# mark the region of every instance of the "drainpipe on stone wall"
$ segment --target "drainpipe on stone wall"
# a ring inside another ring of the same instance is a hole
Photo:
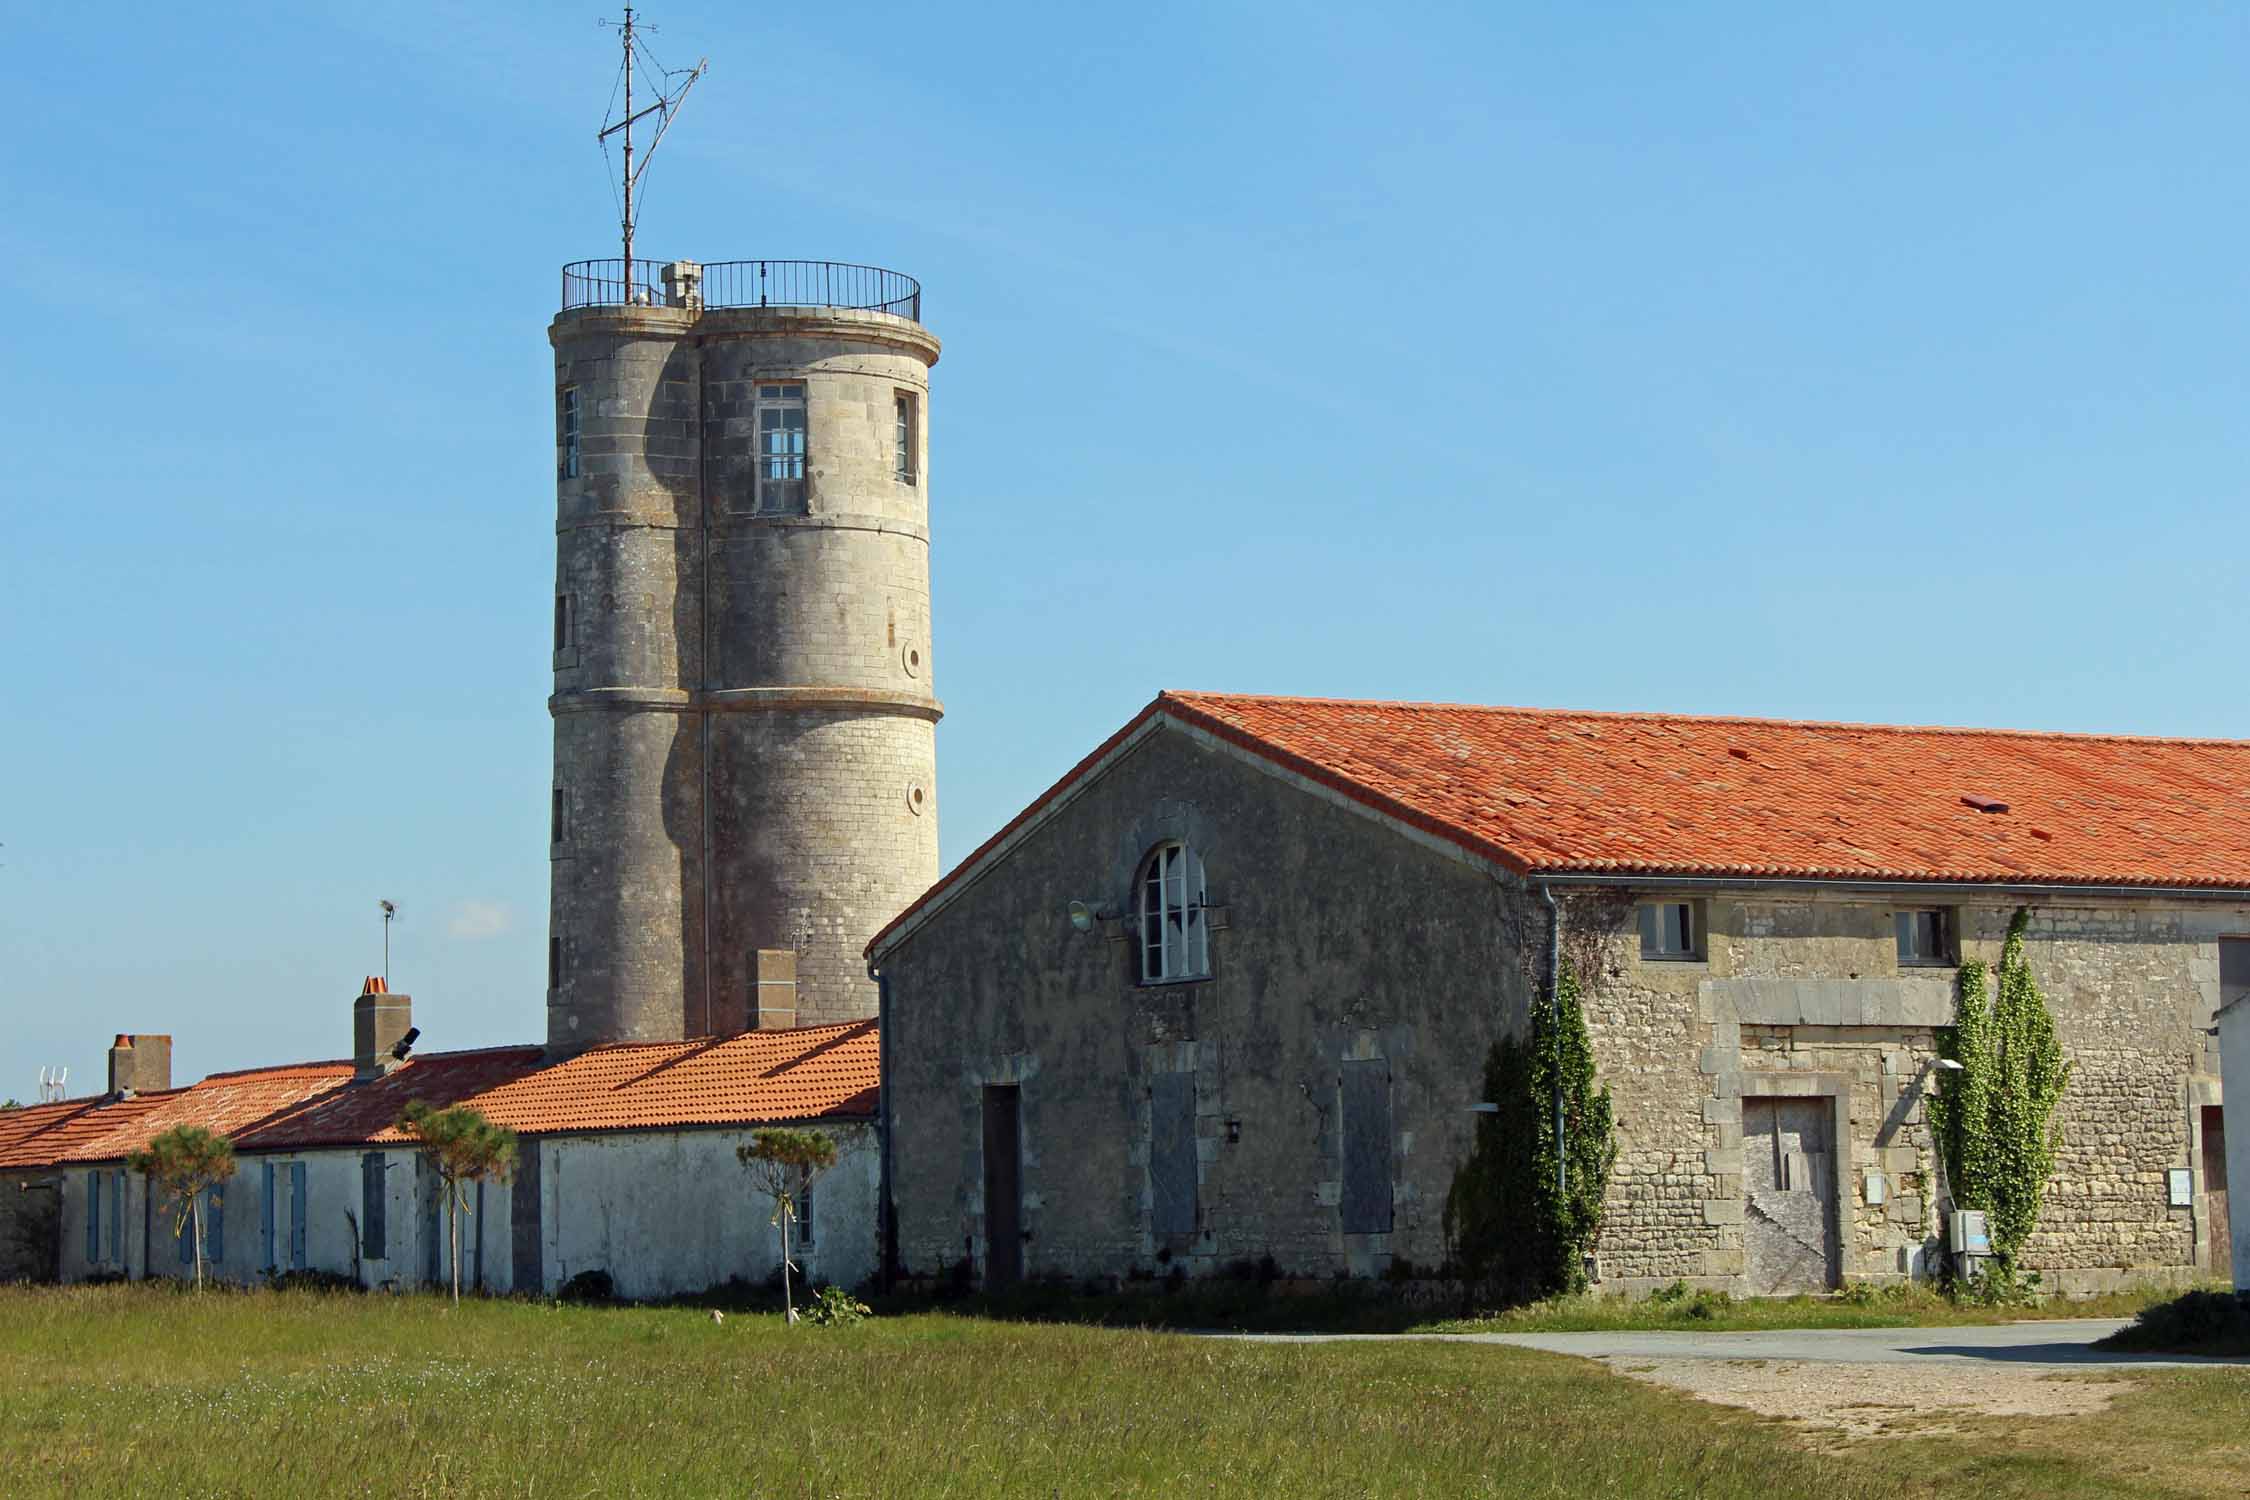
[[[887,974],[870,964],[868,972],[878,987],[878,1070],[879,1186],[878,1219],[879,1285],[886,1294],[893,1289],[897,1248],[892,1186],[893,1173],[891,1100],[892,1078],[889,1052],[890,1032],[890,989]]]
[[[1539,889],[1549,915],[1548,951],[1546,971],[1554,1070],[1553,1101],[1555,1142],[1557,1150],[1556,1170],[1558,1199],[1567,1192],[1567,1155],[1564,1131],[1564,1105],[1559,1001],[1560,921],[1559,908],[1548,884],[1542,880]]]

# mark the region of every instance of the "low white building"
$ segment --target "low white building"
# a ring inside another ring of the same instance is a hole
[[[855,1286],[874,1277],[878,1263],[877,1034],[874,1022],[762,1031],[692,1041],[602,1046],[557,1063],[535,1046],[413,1056],[404,1046],[406,999],[370,988],[354,1060],[221,1073],[176,1090],[132,1062],[162,1038],[119,1038],[109,1094],[44,1107],[0,1137],[0,1172],[32,1177],[60,1195],[61,1278],[187,1274],[192,1262],[175,1207],[124,1165],[128,1155],[175,1125],[201,1125],[231,1138],[238,1168],[207,1205],[207,1273],[246,1283],[296,1269],[333,1273],[368,1287],[408,1288],[449,1282],[451,1233],[437,1177],[398,1121],[410,1101],[467,1106],[520,1135],[519,1157],[508,1180],[469,1185],[460,1224],[461,1285],[491,1292],[557,1292],[581,1273],[607,1272],[618,1296],[639,1299],[698,1292],[734,1280],[762,1283],[778,1270],[780,1247],[772,1207],[736,1154],[762,1125],[822,1128],[838,1140],[838,1164],[819,1177],[800,1212],[794,1261],[807,1281]],[[365,1025],[371,995],[389,1016],[381,1026]]]

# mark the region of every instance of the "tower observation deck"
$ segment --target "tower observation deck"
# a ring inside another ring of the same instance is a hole
[[[554,323],[557,504],[553,679],[554,761],[548,1046],[562,1054],[604,1041],[672,1039],[872,1016],[877,1001],[860,952],[868,936],[937,878],[933,687],[928,552],[928,398],[940,342],[920,324],[920,284],[880,267],[805,261],[666,262],[612,259],[567,265]]]

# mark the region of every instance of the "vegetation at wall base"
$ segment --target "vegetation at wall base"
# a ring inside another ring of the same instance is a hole
[[[1928,1109],[1955,1209],[1986,1211],[1994,1254],[1984,1295],[2005,1302],[2025,1291],[2014,1262],[2036,1226],[2062,1135],[2054,1113],[2071,1076],[2046,1001],[2025,955],[2030,908],[2018,908],[2010,922],[1999,969],[1997,998],[1988,996],[1988,970],[1981,961],[1966,961],[1959,969],[1956,1025],[1939,1036],[1939,1054],[1962,1065],[1943,1072]]]
[[[1598,1232],[1608,1177],[1616,1156],[1611,1103],[1606,1087],[1596,1089],[1593,1053],[1575,968],[1566,960],[1558,968],[1553,1006],[1534,1001],[1529,1037],[1505,1036],[1491,1048],[1484,1071],[1485,1098],[1498,1112],[1478,1115],[1472,1152],[1456,1173],[1444,1206],[1443,1231],[1459,1276],[1475,1293],[1507,1305],[1584,1289],[1586,1260]],[[1557,1140],[1555,1106],[1558,1077],[1563,1101],[1562,1138]],[[1558,1153],[1567,1169],[1558,1185]]]

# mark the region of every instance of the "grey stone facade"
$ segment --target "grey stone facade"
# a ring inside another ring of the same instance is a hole
[[[876,1009],[860,950],[871,933],[937,876],[933,687],[928,574],[927,378],[940,346],[917,322],[876,311],[592,307],[565,312],[551,326],[558,411],[558,493],[549,1049],[567,1054],[602,1041],[672,1039],[740,1030],[754,1022],[757,952],[795,952],[799,1024],[862,1018]],[[761,494],[756,479],[760,383],[801,387],[805,457],[802,483]],[[911,453],[899,462],[895,402],[912,398]],[[575,476],[564,458],[566,391],[577,429]]]
[[[1443,1264],[1442,1202],[1468,1149],[1487,1048],[1526,1017],[1539,966],[1543,911],[1517,877],[1195,729],[1157,720],[1127,739],[876,946],[891,992],[888,1044],[899,1257],[910,1275],[989,1264],[981,1102],[990,1087],[1018,1090],[1023,1274],[1106,1278],[1211,1271],[1269,1255],[1283,1275],[1368,1274]],[[1937,1029],[1952,1019],[1956,968],[1900,966],[1893,913],[1943,902],[1954,911],[1959,954],[1995,961],[2013,909],[2034,906],[2027,948],[2076,1071],[2062,1108],[2066,1142],[2027,1263],[2065,1292],[2207,1275],[2226,1264],[2204,1176],[2204,1131],[2222,1102],[2212,1037],[2222,937],[2250,933],[2250,909],[2231,901],[1800,889],[1573,886],[1557,879],[1568,950],[1582,975],[1600,1077],[1615,1099],[1620,1149],[1596,1260],[1601,1286],[1635,1293],[1681,1279],[1742,1294],[1927,1275],[1947,1204],[1925,1117]],[[1204,856],[1212,911],[1210,978],[1178,986],[1135,983],[1126,915],[1143,856],[1165,838],[1184,838]],[[1345,1173],[1347,1073],[1378,1059],[1386,1076],[1392,1221],[1387,1233],[1346,1233]],[[1648,896],[1695,901],[1703,939],[1693,960],[1644,959],[1632,912]],[[1173,1170],[1188,1097],[1198,1174],[1185,1207]],[[2172,1170],[2190,1172],[2191,1203],[2167,1202]],[[1071,900],[1094,909],[1093,931],[1073,930]]]

